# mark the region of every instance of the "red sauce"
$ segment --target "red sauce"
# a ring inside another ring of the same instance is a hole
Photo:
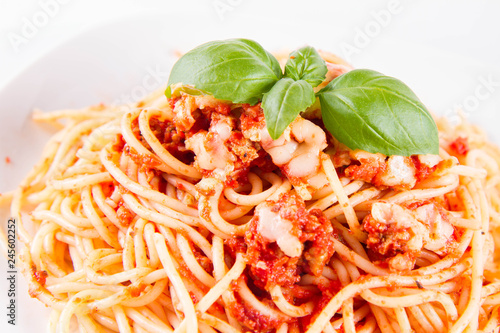
[[[245,242],[247,246],[246,255],[256,286],[267,290],[274,285],[289,286],[299,282],[301,272],[310,273],[317,276],[321,275],[323,268],[330,259],[334,252],[333,240],[336,236],[330,222],[321,211],[316,209],[309,212],[306,210],[304,201],[297,195],[286,193],[274,202],[271,211],[278,213],[281,218],[290,221],[292,225],[291,234],[297,237],[304,246],[301,257],[289,257],[282,252],[277,243],[266,241],[258,231],[259,217],[255,215],[250,223],[249,229],[245,234]]]
[[[178,98],[171,98],[167,99],[167,100],[171,109],[173,110],[175,106],[175,103],[180,99]]]
[[[208,115],[204,116],[201,116],[197,117],[195,122],[191,128],[187,131],[184,132],[187,138],[191,137],[192,136],[202,130],[208,131],[211,121],[211,117]]]
[[[269,202],[271,211],[277,213],[283,219],[290,221],[292,225],[290,233],[298,238],[305,246],[300,257],[290,257],[285,255],[276,242],[265,239],[259,232],[259,215],[254,216],[244,237],[232,237],[225,240],[226,252],[233,258],[239,253],[245,253],[248,266],[242,276],[253,293],[264,303],[268,303],[270,307],[275,307],[269,294],[269,290],[276,285],[280,286],[286,301],[298,306],[312,300],[316,305],[316,312],[320,312],[322,307],[340,290],[340,283],[336,281],[321,284],[316,287],[304,287],[298,284],[303,274],[321,275],[324,267],[330,260],[334,252],[333,239],[338,237],[330,222],[319,209],[307,211],[304,201],[296,194],[284,193],[278,200]],[[234,302],[230,304],[231,311],[238,320],[249,329],[259,331],[266,331],[278,327],[279,323],[248,306],[236,294]],[[294,321],[298,326],[303,325]],[[299,319],[303,321],[308,319]]]
[[[218,103],[215,108],[215,112],[226,115],[226,116],[230,114],[231,112],[231,106],[227,104],[223,103]]]
[[[250,130],[254,128],[262,128],[265,124],[265,120],[263,111],[261,107],[260,103],[253,106],[251,106],[248,104],[243,104],[241,108],[245,111],[240,115],[241,129],[243,131]]]
[[[260,119],[259,126],[265,123],[262,110],[259,105],[251,107],[247,104],[243,105],[243,113],[240,108],[232,110],[230,105],[222,102],[208,108],[192,110],[193,123],[187,129],[174,122],[162,122],[152,119],[150,125],[154,133],[165,148],[174,156],[187,164],[192,164],[194,160],[194,153],[186,148],[184,144],[185,140],[190,138],[201,131],[205,131],[204,138],[207,147],[213,147],[221,144],[217,131],[213,127],[220,122],[228,125],[232,129],[229,138],[224,139],[223,143],[229,154],[229,163],[233,165],[232,172],[226,175],[225,186],[233,188],[246,183],[249,170],[253,167],[258,167],[265,172],[273,170],[277,168],[260,145],[244,137],[241,131],[245,126],[253,128]],[[199,170],[205,177],[212,177],[214,170]],[[169,100],[175,113],[175,101]]]
[[[231,237],[229,238],[224,240],[225,249],[229,254],[232,258],[235,258],[237,253],[245,253],[247,250],[247,245],[244,241],[244,237]]]
[[[330,281],[323,283],[318,284],[318,288],[322,291],[322,297],[317,306],[316,309],[320,311],[326,306],[331,299],[332,298],[342,289],[342,284],[337,280],[330,280]]]
[[[123,137],[121,134],[117,134],[115,138],[114,143],[112,147],[112,150],[120,153],[122,152],[125,145],[125,140],[124,142]]]
[[[256,286],[262,289],[268,290],[275,285],[292,285],[296,283],[301,279],[299,274],[303,271],[297,266],[299,258],[291,258],[287,256],[281,251],[276,243],[269,243],[258,233],[257,228],[258,218],[254,217],[249,229],[245,235],[245,242],[247,245],[246,257],[250,268],[250,273]]]
[[[203,252],[190,241],[190,246],[195,257],[197,261],[200,265],[207,273],[212,274],[213,272],[213,265],[211,260],[205,256]]]
[[[144,290],[147,286],[147,284],[139,283],[139,285],[134,287],[130,287],[130,293],[132,297],[136,297],[140,296],[140,295]]]
[[[451,159],[447,159],[439,162],[436,167],[435,172],[438,174],[454,165],[454,161]]]
[[[465,137],[459,137],[452,142],[451,142],[449,146],[453,153],[458,154],[456,155],[464,156],[468,153],[469,149],[468,139]]]
[[[386,257],[391,257],[395,255],[406,251],[406,243],[410,240],[413,235],[413,233],[410,228],[404,228],[398,227],[398,224],[394,223],[388,224],[379,222],[373,218],[371,214],[368,214],[363,221],[363,228],[368,233],[367,246],[373,251]]]
[[[175,157],[181,161],[186,164],[191,164],[194,160],[194,154],[190,151],[186,149],[184,143],[186,138],[186,134],[175,126],[173,122],[169,121],[162,121],[157,118],[151,118],[149,125],[153,133],[158,140],[167,151]],[[199,122],[195,122],[195,126],[199,126]],[[203,117],[198,118],[202,120],[205,118]]]
[[[430,167],[420,162],[419,158],[416,156],[412,156],[411,158],[416,170],[415,174],[416,180],[417,178],[417,183],[427,178],[436,170],[437,166]]]
[[[334,155],[331,156],[332,160],[332,162],[336,168],[337,168],[350,165],[351,161],[348,150],[343,150],[337,149]]]
[[[121,224],[124,226],[128,226],[133,221],[135,214],[130,211],[129,209],[124,206],[124,203],[121,199],[117,206],[116,212]]]
[[[365,160],[356,161],[345,169],[345,175],[352,179],[358,179],[367,182],[371,183],[375,183],[376,177],[379,173],[380,174],[386,170],[387,166],[384,161],[380,161],[373,159],[363,159]]]
[[[34,270],[33,275],[33,276],[40,285],[44,286],[46,282],[46,277],[47,279],[48,275],[47,271],[40,271]]]
[[[101,185],[103,193],[106,198],[111,196],[115,188],[115,184],[117,185],[116,181],[111,181],[113,182],[102,183]]]
[[[229,303],[229,308],[233,316],[242,324],[255,332],[267,332],[277,328],[289,317],[282,316],[281,318],[272,318],[263,314],[243,301],[237,292],[238,288],[236,283],[232,283],[232,288],[234,292],[234,301]],[[269,303],[270,308],[275,306]],[[240,279],[246,279],[243,275]],[[291,317],[288,321],[292,321]]]
[[[233,131],[230,136],[226,144],[230,152],[231,152],[238,158],[235,164],[236,169],[246,166],[249,166],[253,160],[257,159],[259,156],[258,148],[256,148],[254,143],[244,137],[240,131]]]
[[[403,203],[401,204],[402,206],[411,210],[414,210],[418,208],[427,204],[431,203],[434,200],[425,199],[427,200],[417,200],[409,202]]]
[[[336,164],[334,165],[348,165],[344,170],[344,175],[352,179],[361,180],[370,183],[378,187],[385,188],[387,187],[382,180],[381,176],[387,171],[387,159],[383,160],[379,160],[374,158],[367,159],[353,160],[348,161],[346,152],[339,152],[334,155],[333,159]],[[416,184],[430,177],[439,167],[439,165],[430,167],[420,162],[418,156],[414,155],[408,161],[408,167],[414,167],[415,171]],[[393,186],[393,188],[400,189],[410,189],[404,184]],[[441,161],[440,164],[444,162],[445,161]]]
[[[396,223],[384,223],[377,221],[370,213],[363,219],[363,229],[369,234],[366,242],[369,256],[372,261],[379,261],[381,266],[389,259],[399,254],[403,254],[404,259],[415,264],[415,260],[420,254],[421,249],[408,249],[408,243],[415,235],[415,231],[410,227],[403,227]],[[426,200],[417,200],[400,205],[404,208],[412,211],[422,206],[429,204],[433,205],[443,222],[442,223],[450,224],[449,217],[442,205],[447,203],[438,197]],[[458,240],[461,236],[462,232],[459,228],[453,227],[453,232],[446,241],[446,245],[441,250],[443,255],[447,254],[458,245]],[[417,221],[428,228],[433,221]]]
[[[156,155],[150,154],[141,154],[137,153],[135,149],[127,145],[125,145],[124,150],[125,155],[129,156],[135,163],[141,167],[141,170],[148,169],[152,169],[158,166],[162,163]]]

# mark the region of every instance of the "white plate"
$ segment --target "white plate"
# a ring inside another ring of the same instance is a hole
[[[271,51],[279,51],[286,47],[292,49],[305,43],[324,49],[342,53],[342,45],[355,45],[356,29],[363,29],[375,19],[368,16],[363,19],[350,15],[339,15],[334,19],[327,12],[319,11],[321,19],[307,18],[298,23],[299,16],[286,18],[287,13],[283,12],[282,16],[250,9],[243,3],[223,21],[212,12],[208,17],[204,11],[194,10],[188,14],[176,13],[141,16],[110,24],[88,31],[60,46],[28,68],[0,92],[0,193],[14,188],[37,160],[50,132],[31,121],[30,114],[34,108],[46,110],[83,107],[91,104],[119,102],[138,98],[167,81],[169,69],[175,58],[175,51],[185,51],[205,41],[233,37],[245,37],[257,40]],[[454,117],[453,107],[457,104],[465,104],[466,111],[472,121],[481,124],[496,142],[500,144],[500,133],[497,129],[500,117],[495,111],[500,104],[500,71],[471,57],[453,52],[457,44],[444,48],[435,46],[432,37],[409,40],[402,37],[397,24],[386,28],[384,34],[372,38],[369,44],[352,58],[356,67],[368,67],[402,79],[413,88],[425,103],[436,112]],[[6,323],[3,307],[0,323],[0,332],[37,331],[46,325],[49,311],[37,300],[30,299],[24,279],[17,273],[17,324],[14,328]],[[6,304],[6,262],[2,259],[0,265],[0,299]],[[492,43],[491,48],[498,53],[498,43]],[[418,28],[405,27],[418,35]],[[6,221],[7,214],[4,210],[1,221]],[[8,156],[10,163],[4,161]]]

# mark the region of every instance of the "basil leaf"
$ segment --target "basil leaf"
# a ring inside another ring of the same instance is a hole
[[[227,100],[237,103],[247,103],[256,104],[262,97],[282,76],[281,69],[276,58],[263,49],[261,45],[253,41],[245,39],[229,39],[231,40],[212,41],[199,46],[185,54],[176,62],[171,71],[168,84],[181,83],[185,85],[192,85],[196,88],[212,94],[218,99]],[[166,94],[169,99],[171,92],[167,88]]]
[[[283,78],[276,83],[268,93],[264,94],[262,105],[267,126],[268,132],[273,140],[278,139],[291,122],[303,111],[315,102],[315,97],[313,88],[309,83],[303,80],[294,81],[292,78]]]
[[[295,51],[290,54],[285,67],[285,76],[297,80],[304,80],[311,84],[313,88],[320,84],[325,78],[327,72],[327,68],[325,62],[314,48],[309,46],[305,46]]]
[[[338,140],[352,149],[360,149],[374,153],[378,152],[388,155],[397,155],[408,156],[416,154],[439,154],[439,144],[437,127],[432,117],[421,102],[408,86],[396,79],[371,70],[358,69],[339,76],[322,89],[318,94],[321,106],[323,122],[330,133]]]

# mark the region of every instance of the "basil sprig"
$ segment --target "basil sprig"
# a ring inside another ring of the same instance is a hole
[[[315,102],[315,97],[313,88],[320,84],[325,78],[327,72],[327,68],[325,62],[314,48],[307,46],[294,51],[290,54],[286,64],[284,78],[277,82],[269,92],[265,93],[262,103],[262,107],[265,116],[267,129],[272,139],[278,139],[291,122],[303,111],[304,111]]]
[[[430,114],[409,87],[399,80],[374,71],[365,69],[353,70],[336,78],[315,94],[313,88],[319,85],[325,78],[327,68],[325,62],[314,48],[307,46],[292,52],[287,61],[283,75],[276,58],[266,51],[256,42],[245,39],[232,39],[206,43],[188,52],[174,65],[169,78],[169,85],[165,93],[168,98],[181,93],[208,93],[219,99],[240,103],[256,104],[261,100],[268,131],[273,140],[279,138],[291,122],[302,112],[319,100],[324,125],[335,138],[350,148],[391,155],[437,154],[439,149],[438,133],[436,125]]]

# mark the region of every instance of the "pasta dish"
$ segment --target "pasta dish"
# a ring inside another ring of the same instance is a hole
[[[498,332],[500,325],[499,237],[500,215],[500,151],[479,129],[466,123],[453,127],[443,119],[436,119],[439,146],[436,153],[401,155],[354,149],[325,128],[325,104],[316,102],[291,120],[278,138],[273,138],[265,125],[271,121],[262,106],[271,101],[235,102],[172,83],[169,98],[164,96],[165,87],[133,105],[117,106],[98,105],[78,110],[64,110],[34,114],[34,119],[55,125],[60,129],[45,146],[41,159],[11,196],[11,214],[18,222],[18,236],[24,246],[20,253],[21,269],[29,285],[29,294],[52,309],[48,328],[55,332],[67,332],[75,319],[83,332],[329,332]],[[328,70],[314,90],[314,94],[353,69],[349,65],[331,54],[319,52]],[[32,223],[36,232],[28,232]]]

